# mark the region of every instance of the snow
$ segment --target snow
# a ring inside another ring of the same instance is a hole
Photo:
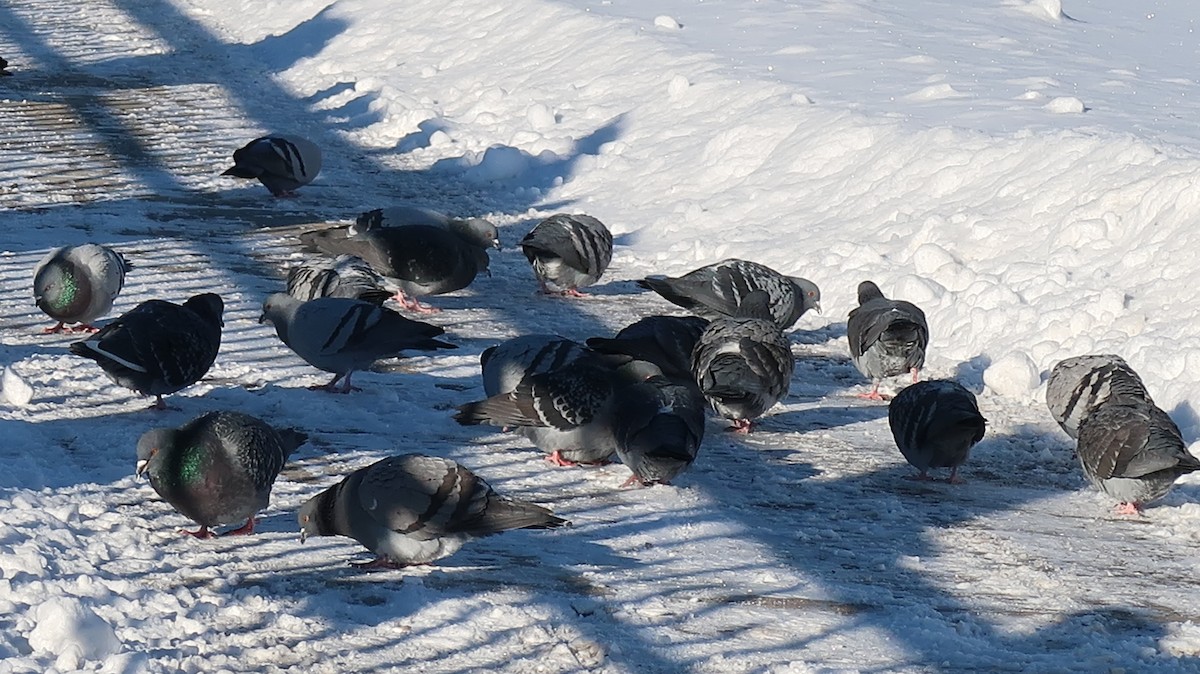
[[[141,0],[76,3],[27,0],[0,14],[0,50],[16,76],[0,81],[6,158],[0,169],[0,358],[7,367],[0,416],[0,671],[509,671],[514,672],[1197,671],[1200,477],[1190,476],[1140,521],[1110,516],[1111,502],[1085,484],[1070,447],[1041,402],[1044,375],[1060,358],[1087,353],[1122,354],[1193,444],[1200,436],[1200,339],[1193,279],[1200,213],[1196,8],[1163,0],[948,2],[660,0],[413,0],[400,16],[388,0]],[[673,308],[631,282],[648,274],[677,274],[729,256],[746,257],[820,284],[824,314],[804,316],[790,334],[798,360],[790,394],[746,439],[723,433],[713,420],[696,465],[671,487],[621,491],[625,468],[553,470],[518,436],[452,424],[451,407],[479,397],[478,353],[515,334],[554,331],[579,340]],[[296,232],[382,207],[423,208],[496,221],[505,250],[492,253],[492,275],[434,303],[457,351],[382,363],[347,397],[304,390],[329,378],[291,355],[257,319],[264,296],[282,287],[283,268],[301,258]],[[298,505],[351,470],[406,450],[460,460],[503,492],[548,505],[575,525],[560,531],[518,531],[475,542],[433,567],[367,575],[344,564],[366,553],[351,540],[322,538],[299,545],[294,514]],[[112,315],[155,297],[179,301],[196,292],[220,291],[227,304],[222,352],[207,379],[169,399],[179,409],[158,414],[65,349],[74,336],[40,334],[51,322],[32,305],[32,267],[49,248],[91,241],[116,247],[135,264]],[[869,385],[847,360],[844,322],[860,280],[924,308],[933,334],[925,377],[955,377],[976,392],[990,431],[961,472],[968,485],[912,484],[887,427],[885,406],[856,399]],[[132,476],[137,436],[219,407],[243,410],[313,437],[285,469],[254,537],[197,542],[174,533],[189,523]],[[541,218],[562,211],[594,214],[617,235],[613,265],[587,301],[542,298],[516,242]],[[303,135],[323,146],[326,168],[295,200],[273,200],[262,187],[219,177],[233,149],[268,130]]]

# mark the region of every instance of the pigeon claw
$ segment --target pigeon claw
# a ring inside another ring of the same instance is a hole
[[[240,527],[221,534],[223,536],[236,536],[253,534],[256,523],[255,517],[251,516],[244,525]]]
[[[551,454],[546,457],[546,461],[554,465],[561,467],[574,467],[579,465],[579,463],[568,459],[562,456],[561,450],[556,449]]]
[[[209,539],[218,537],[209,527],[201,525],[196,531],[192,531],[185,529],[180,529],[178,533],[185,535],[191,536],[198,539]]]
[[[730,432],[741,434],[750,434],[752,422],[750,419],[738,419],[736,420],[732,420],[732,425],[729,429]]]
[[[1114,510],[1115,514],[1125,516],[1138,516],[1142,515],[1141,505],[1136,502],[1122,502],[1116,506]]]
[[[361,570],[393,570],[405,568],[407,565],[399,563],[386,556],[381,555],[370,561],[366,562],[350,562],[351,566]]]
[[[648,486],[635,474],[631,474],[630,477],[621,484],[621,488],[635,487],[643,487]]]

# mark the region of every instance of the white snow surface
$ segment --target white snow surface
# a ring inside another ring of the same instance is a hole
[[[1125,357],[1192,443],[1200,437],[1200,338],[1193,278],[1200,241],[1197,9],[1184,2],[764,0],[261,0],[24,0],[0,11],[0,51],[16,75],[0,79],[5,160],[0,167],[0,363],[11,366],[23,406],[0,405],[0,672],[921,672],[1200,672],[1200,476],[1190,476],[1140,520],[1113,516],[1109,499],[1089,488],[1042,399],[1046,371],[1062,357],[1109,351]],[[622,491],[625,468],[553,469],[519,436],[452,423],[452,407],[482,396],[477,355],[515,334],[553,331],[578,340],[675,308],[632,283],[646,274],[677,274],[729,256],[752,259],[820,284],[824,314],[804,316],[790,334],[798,361],[789,396],[743,438],[711,419],[698,462],[672,486]],[[282,346],[257,315],[289,264],[302,259],[296,232],[392,205],[493,219],[507,248],[492,254],[492,275],[432,303],[457,350],[384,363],[354,379],[363,390],[343,397],[305,389],[328,379]],[[574,523],[569,529],[512,532],[475,542],[434,566],[366,574],[345,564],[368,554],[348,538],[298,540],[295,509],[311,495],[380,457],[413,450],[457,459],[506,493],[547,505]],[[135,265],[112,316],[147,300],[219,291],[227,302],[222,352],[206,380],[168,399],[177,409],[159,413],[65,348],[77,336],[41,334],[52,322],[32,304],[32,268],[50,247],[91,241],[116,247]],[[848,361],[844,322],[861,279],[924,308],[933,334],[925,377],[954,377],[976,391],[990,430],[963,470],[966,486],[912,482],[887,428],[886,406],[855,398],[869,386]],[[190,523],[132,475],[138,435],[216,409],[239,409],[312,436],[285,468],[255,536],[199,541],[175,533]],[[563,210],[599,216],[617,235],[613,265],[584,301],[542,297],[516,242],[541,218]],[[326,168],[292,200],[273,200],[262,186],[220,177],[233,149],[268,130],[303,135],[323,146]]]

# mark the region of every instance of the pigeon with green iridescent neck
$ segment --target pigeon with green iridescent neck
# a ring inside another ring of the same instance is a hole
[[[105,246],[90,244],[60,247],[50,251],[37,265],[34,272],[34,295],[37,307],[59,323],[55,326],[44,329],[45,333],[96,331],[91,322],[109,312],[124,283],[125,275],[132,267],[121,254]]]
[[[180,531],[198,538],[212,538],[214,527],[244,522],[243,526],[230,531],[225,535],[253,534],[256,514],[267,506],[273,484],[288,458],[308,438],[305,434],[289,429],[276,429],[254,417],[234,411],[215,411],[200,416],[178,428],[155,428],[143,434],[137,444],[137,475],[147,474],[154,490],[178,511],[200,525],[196,531]]]

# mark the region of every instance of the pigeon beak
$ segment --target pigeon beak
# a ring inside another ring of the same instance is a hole
[[[303,527],[300,531],[300,541],[302,544],[305,543],[307,537],[307,533],[305,529]]]
[[[817,313],[820,314],[822,313],[822,308],[820,302],[818,301],[819,302],[814,302],[814,307]]]
[[[148,460],[140,460],[136,462],[135,471],[135,477],[141,477],[145,471],[148,465]]]
[[[497,238],[492,240],[492,247],[498,250],[502,250],[501,241]]]
[[[268,318],[265,312],[259,317],[258,322],[260,324],[267,322]]]

